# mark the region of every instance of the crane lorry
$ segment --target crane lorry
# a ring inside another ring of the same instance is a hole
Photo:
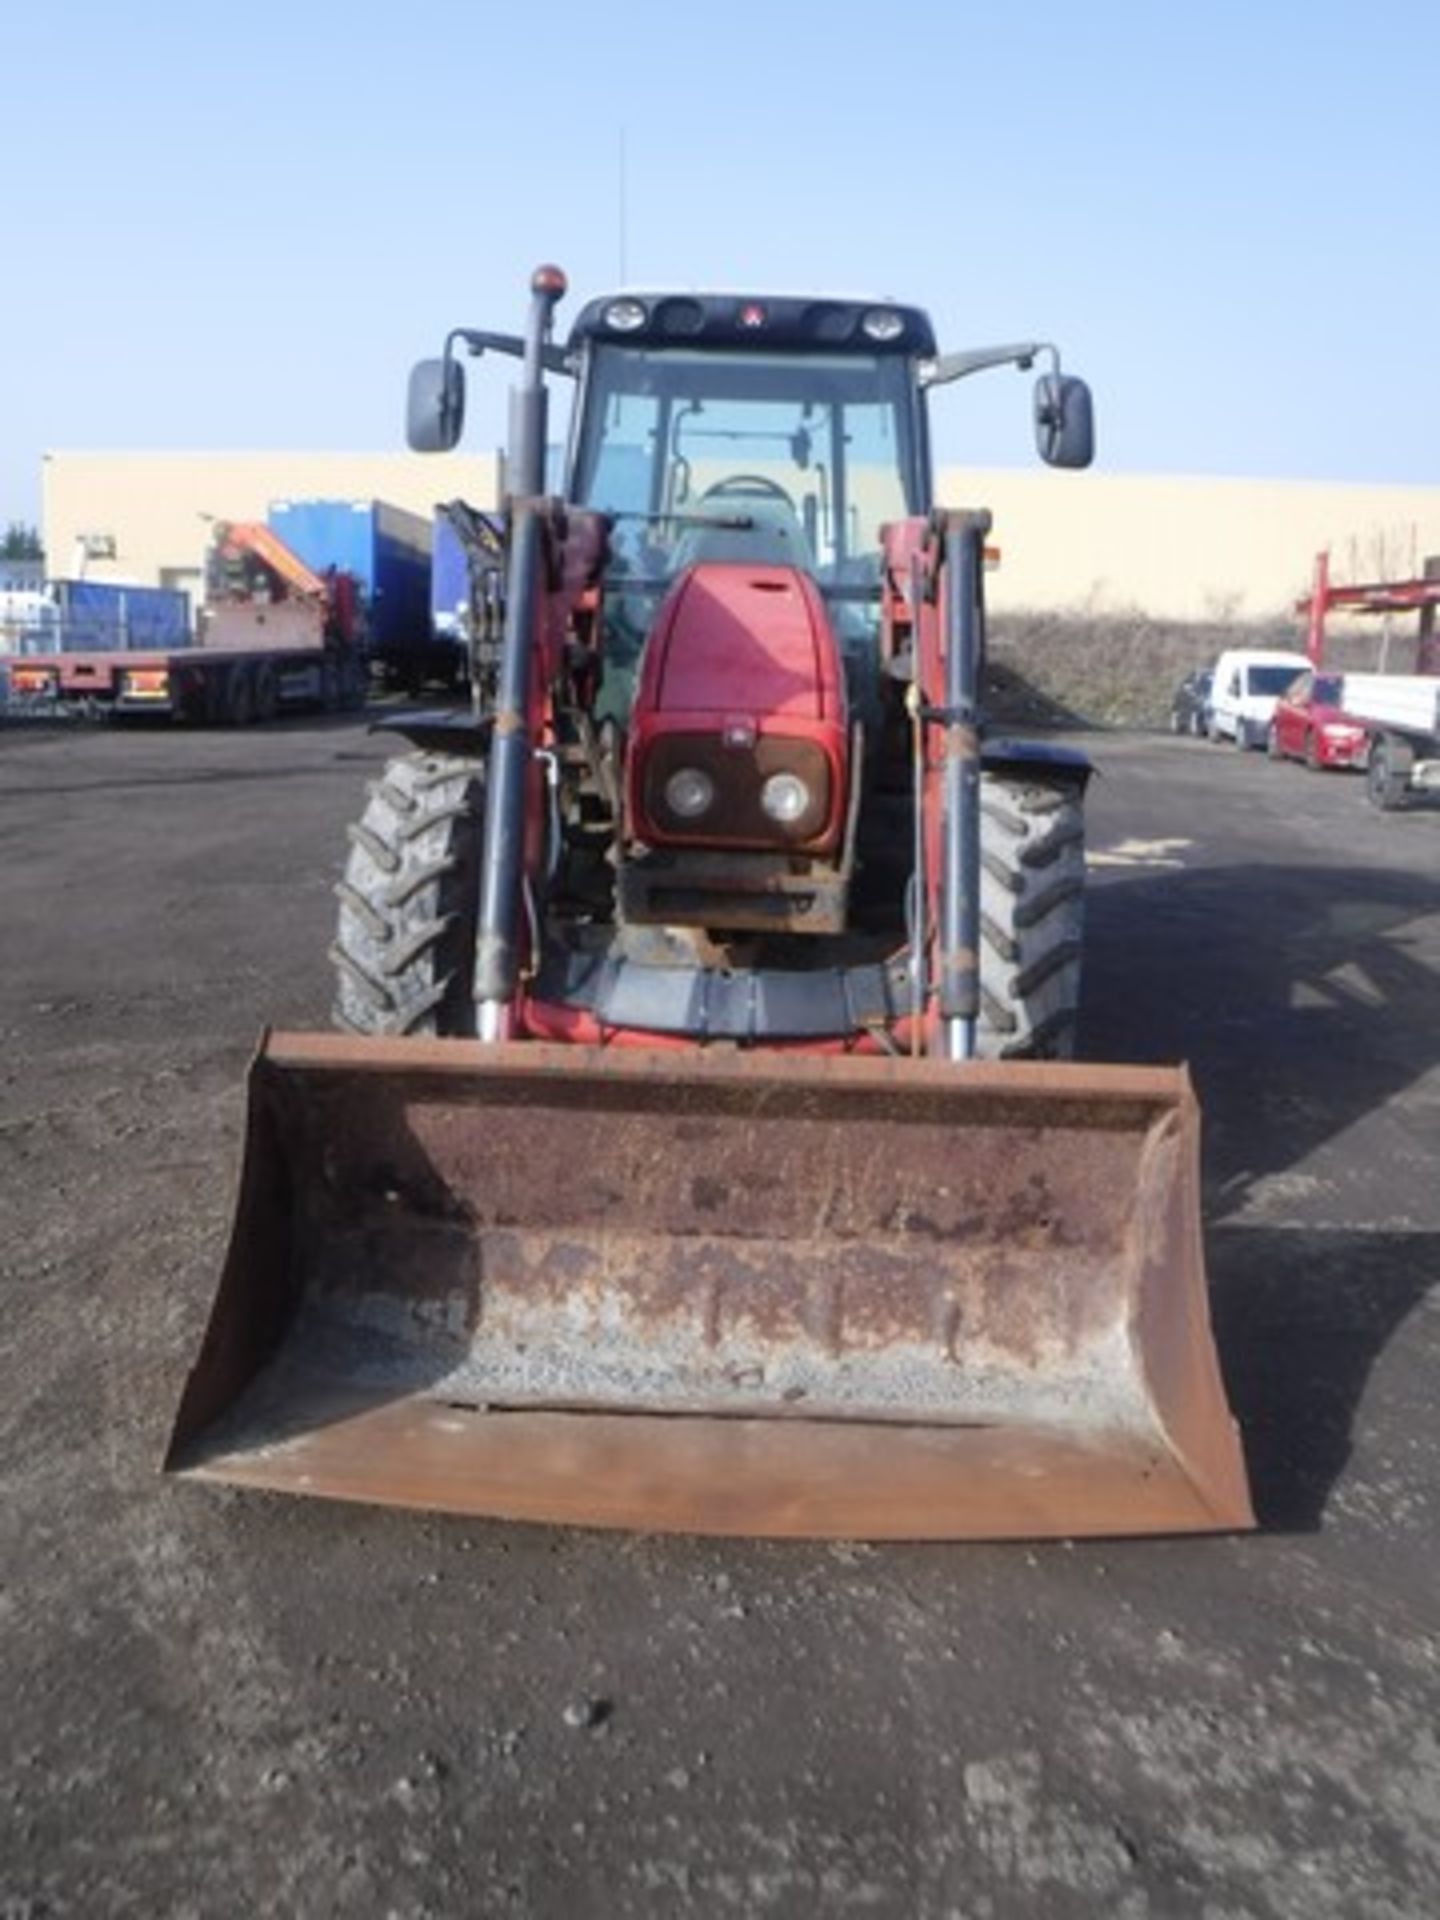
[[[21,713],[104,717],[163,716],[181,724],[244,725],[292,709],[346,710],[363,704],[366,676],[353,581],[341,573],[315,574],[265,524],[217,521],[207,559],[206,594],[191,631],[186,594],[168,589],[122,587],[103,582],[59,583],[53,617],[24,638],[10,666],[12,710]]]

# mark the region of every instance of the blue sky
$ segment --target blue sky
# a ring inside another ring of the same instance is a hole
[[[531,265],[557,259],[581,298],[619,280],[619,149],[624,128],[630,283],[885,291],[929,307],[946,346],[1048,336],[1093,384],[1105,468],[1440,484],[1440,383],[1435,372],[1440,134],[1432,106],[1440,7],[1413,3],[1137,5],[905,8],[744,0],[575,6],[294,4],[99,6],[52,1],[5,28],[0,148],[7,194],[7,293],[0,311],[0,519],[37,516],[42,448],[399,446],[405,370],[454,323],[516,326]],[[1030,458],[1024,383],[999,373],[936,400],[941,460],[1015,466]],[[492,361],[475,368],[470,445],[501,438],[506,370]]]

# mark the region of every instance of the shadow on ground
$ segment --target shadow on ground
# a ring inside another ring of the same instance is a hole
[[[1403,1324],[1435,1285],[1440,1266],[1440,1233],[1314,1231],[1221,1225],[1207,1231],[1207,1252],[1216,1338],[1231,1403],[1243,1435],[1258,1518],[1266,1530],[1311,1531],[1318,1529],[1327,1500],[1349,1458],[1357,1411],[1373,1367]]]
[[[1084,1052],[1090,1060],[1191,1060],[1205,1117],[1204,1154],[1208,1255],[1217,1334],[1226,1378],[1247,1442],[1262,1522],[1285,1530],[1314,1528],[1348,1455],[1355,1412],[1374,1364],[1440,1272],[1440,1235],[1414,1213],[1430,1199],[1435,1105],[1414,1089],[1440,1062],[1440,1024],[1434,1020],[1440,941],[1434,877],[1388,870],[1257,865],[1142,874],[1106,881],[1089,895]]]

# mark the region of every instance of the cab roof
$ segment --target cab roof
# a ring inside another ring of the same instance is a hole
[[[929,317],[923,310],[880,298],[727,292],[622,291],[589,300],[573,321],[568,343],[571,350],[591,341],[623,346],[752,349],[758,352],[791,351],[935,356],[937,348]]]

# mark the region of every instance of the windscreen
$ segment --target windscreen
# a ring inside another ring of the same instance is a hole
[[[768,548],[809,568],[824,589],[878,583],[881,526],[921,509],[920,462],[910,365],[898,356],[772,354],[671,349],[644,351],[601,345],[592,353],[572,495],[578,503],[615,514],[612,573],[661,582],[685,563],[697,533],[749,535],[748,551]]]
[[[1302,670],[1291,664],[1252,666],[1247,670],[1246,683],[1247,694],[1254,696],[1280,696],[1289,688]]]

